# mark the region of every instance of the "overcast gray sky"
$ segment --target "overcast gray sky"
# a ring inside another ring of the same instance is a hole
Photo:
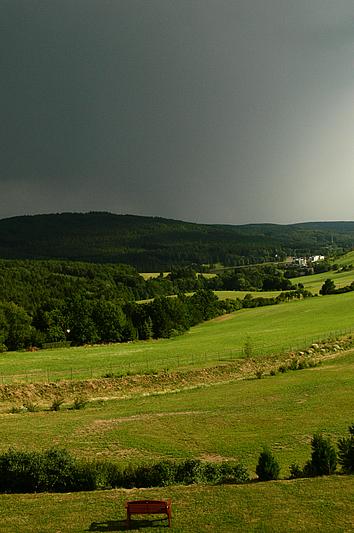
[[[0,113],[0,218],[33,213],[99,210],[166,217],[207,223],[291,222],[313,220],[354,220],[354,0],[0,0]]]

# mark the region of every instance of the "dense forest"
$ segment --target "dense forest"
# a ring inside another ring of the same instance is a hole
[[[116,264],[99,264],[69,261],[23,260],[0,260],[0,351],[46,346],[51,343],[69,343],[80,344],[98,342],[121,342],[133,340],[166,337],[182,333],[194,325],[222,314],[246,307],[275,304],[293,298],[301,298],[309,295],[300,286],[294,287],[281,270],[272,265],[233,269],[210,278],[199,274],[191,267],[175,267],[168,275],[146,280],[131,266]],[[220,301],[214,294],[214,289],[237,290],[284,290],[278,298],[248,298],[232,301]]]
[[[14,217],[0,220],[0,258],[16,259],[65,259],[103,263],[123,263],[132,265],[142,272],[171,270],[173,266],[197,265],[199,271],[202,265],[220,264],[227,266],[244,265],[278,260],[290,255],[327,254],[352,249],[354,241],[354,222],[324,222],[287,225],[259,224],[237,226],[229,225],[214,225],[198,224],[154,217],[145,217],[96,212],[86,214],[70,213]]]

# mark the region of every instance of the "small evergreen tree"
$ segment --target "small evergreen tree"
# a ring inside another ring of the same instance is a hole
[[[335,449],[328,438],[320,434],[315,434],[312,439],[311,444],[312,450],[311,459],[305,464],[304,471],[305,475],[312,476],[319,476],[331,474],[335,472],[337,463],[337,454]]]
[[[258,463],[256,468],[256,472],[260,481],[265,481],[274,480],[278,479],[280,471],[280,467],[277,461],[273,455],[270,449],[266,447],[264,447],[262,452],[260,453]]]
[[[350,436],[346,438],[344,437],[339,439],[338,444],[338,461],[341,466],[344,473],[349,474],[354,474],[354,424],[348,428]]]
[[[331,279],[326,279],[319,292],[323,295],[332,294],[334,293],[336,289],[334,281]]]

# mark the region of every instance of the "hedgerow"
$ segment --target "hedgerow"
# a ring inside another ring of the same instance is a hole
[[[72,456],[66,450],[53,448],[43,452],[27,452],[10,449],[6,452],[0,455],[0,492],[11,493],[40,492],[62,492],[103,489],[120,488],[160,487],[175,484],[212,483],[241,483],[250,480],[247,471],[241,464],[223,463],[218,464],[196,460],[186,460],[181,462],[163,461],[148,465],[129,466],[124,468],[110,461],[80,461]]]

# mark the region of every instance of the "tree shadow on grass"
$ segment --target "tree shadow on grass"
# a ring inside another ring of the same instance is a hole
[[[104,532],[127,531],[132,531],[147,528],[158,528],[164,527],[168,528],[168,523],[166,523],[166,519],[142,520],[133,519],[132,518],[130,528],[127,524],[127,520],[111,520],[103,522],[92,522],[88,530],[86,531],[97,532]]]

